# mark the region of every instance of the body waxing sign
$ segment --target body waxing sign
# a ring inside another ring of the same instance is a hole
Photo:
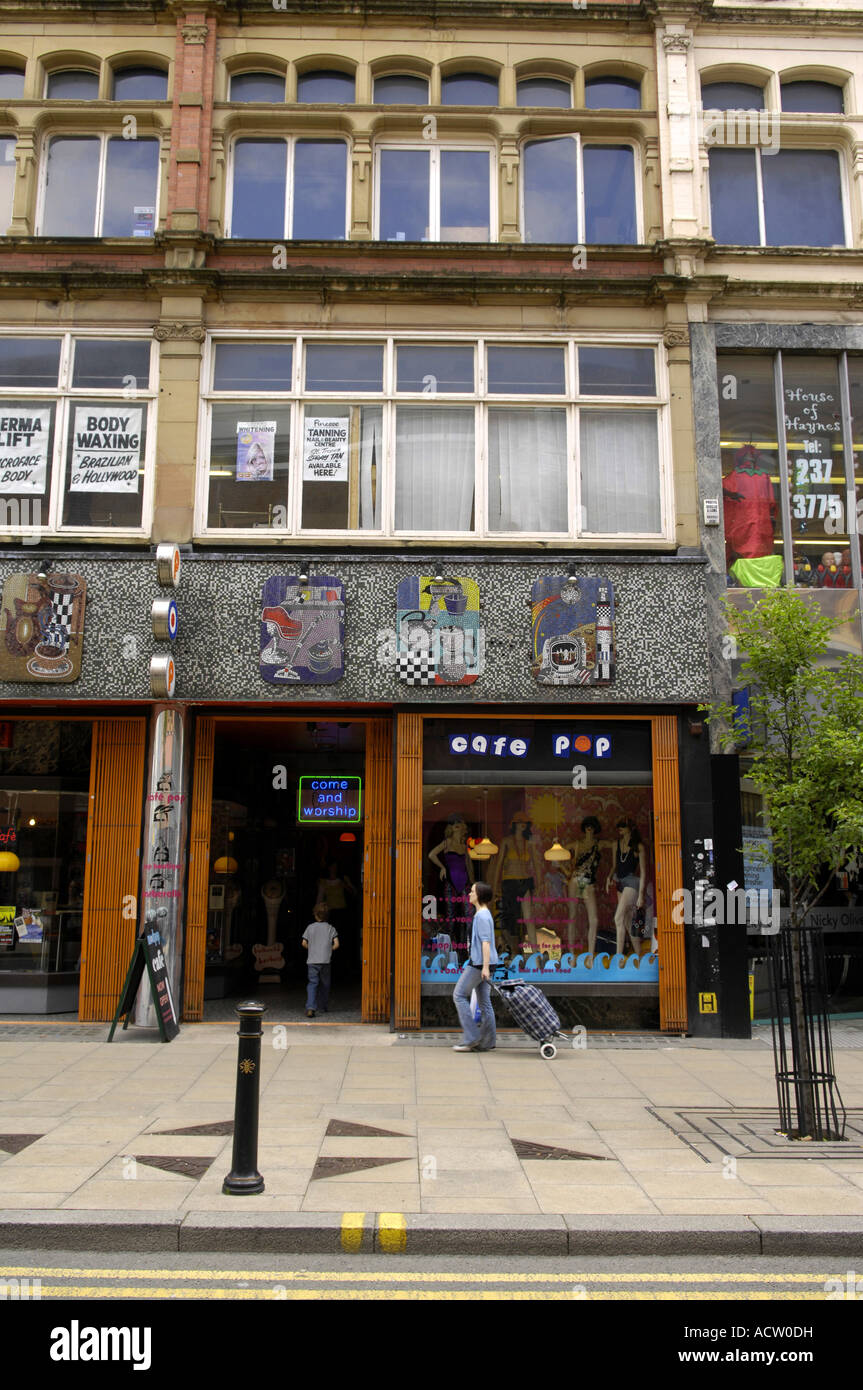
[[[299,777],[298,818],[299,823],[322,822],[340,822],[359,823],[361,819],[361,778],[357,776],[330,777]]]
[[[34,409],[22,406],[9,407],[9,414],[0,413],[0,493],[44,493],[46,487],[51,408]]]
[[[75,408],[71,467],[70,492],[133,493],[138,492],[142,412],[142,407],[90,405]]]
[[[348,481],[348,436],[349,422],[347,417],[306,417],[305,424],[303,479],[311,481]]]

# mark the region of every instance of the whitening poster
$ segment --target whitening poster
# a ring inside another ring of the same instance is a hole
[[[274,454],[277,426],[276,420],[262,422],[237,422],[237,433],[236,481],[272,481],[274,476]]]
[[[142,407],[88,405],[75,408],[70,482],[69,489],[74,492],[134,493],[138,491],[141,438]]]
[[[46,488],[48,451],[51,413],[51,408],[36,409],[9,405],[8,413],[0,413],[0,494],[44,493]]]
[[[349,421],[347,417],[305,417],[303,479],[310,481],[348,481]]]

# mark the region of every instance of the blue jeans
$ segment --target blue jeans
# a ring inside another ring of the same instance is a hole
[[[306,1007],[308,1011],[319,1008],[323,1011],[327,1010],[330,992],[331,964],[311,964],[307,965],[308,975],[308,981]]]
[[[483,979],[481,971],[467,964],[462,971],[454,989],[453,998],[463,1033],[462,1043],[471,1047],[477,1043],[481,1049],[492,1048],[496,1045],[496,1026],[491,1000],[490,982]],[[470,1005],[471,992],[476,989],[478,1003],[481,1013],[481,1020],[479,1024],[474,1021]]]

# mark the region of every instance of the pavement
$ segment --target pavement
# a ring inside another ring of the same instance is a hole
[[[261,1055],[258,1166],[266,1187],[260,1195],[224,1196],[221,1184],[232,1166],[232,1124],[237,1066],[236,1026],[228,1024],[185,1025],[171,1044],[134,1027],[107,1043],[107,1026],[40,1022],[0,1023],[0,1248],[157,1251],[392,1252],[519,1255],[832,1254],[863,1260],[863,1021],[837,1021],[834,1031],[836,1076],[848,1117],[845,1142],[802,1143],[780,1136],[769,1027],[742,1041],[592,1033],[562,1044],[555,1059],[546,1062],[523,1034],[501,1032],[493,1053],[453,1053],[457,1034],[392,1035],[386,1028],[307,1023],[265,1028]]]

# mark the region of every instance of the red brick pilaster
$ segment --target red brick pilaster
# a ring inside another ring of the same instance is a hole
[[[217,15],[201,7],[178,10],[170,167],[168,186],[167,228],[176,231],[206,231],[208,227],[211,141],[215,63],[218,23]]]

